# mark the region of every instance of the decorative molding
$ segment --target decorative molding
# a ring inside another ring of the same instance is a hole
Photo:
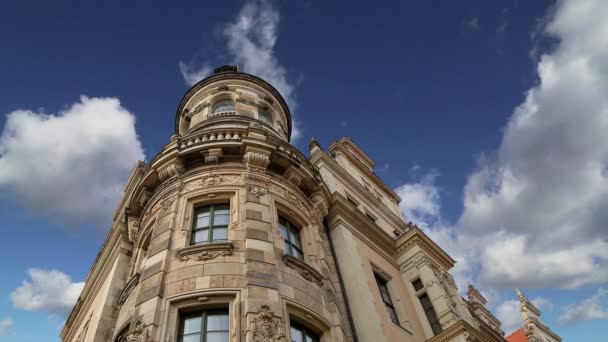
[[[142,207],[144,207],[148,202],[152,196],[152,192],[146,187],[144,186],[139,194],[138,198],[137,199],[137,203]]]
[[[250,330],[252,333],[254,342],[274,342],[284,337],[279,318],[274,317],[274,313],[268,305],[262,305],[258,311],[257,316],[253,318],[250,326]]]
[[[269,190],[274,193],[285,199],[296,206],[296,207],[304,209],[309,207],[296,193],[289,189],[272,183],[269,187]]]
[[[241,175],[242,181],[249,186],[256,186],[260,187],[267,188],[269,183],[270,183],[270,177],[259,173],[245,171],[241,173]]]
[[[149,335],[148,330],[144,324],[144,323],[139,320],[135,323],[135,325],[127,336],[126,338],[126,342],[151,342]]]
[[[413,247],[417,246],[441,265],[441,267],[447,270],[454,266],[455,261],[419,229],[414,228],[409,230],[397,239],[396,254],[397,257],[406,252]],[[409,266],[409,263],[401,267]]]
[[[137,242],[139,237],[140,223],[138,220],[131,220],[129,221],[128,222],[128,236],[129,240],[133,245]]]
[[[426,342],[445,342],[452,341],[458,336],[462,335],[467,342],[472,341],[487,341],[488,339],[486,338],[479,332],[465,321],[460,319],[459,321],[447,328],[442,333],[431,338]]]
[[[181,261],[192,260],[203,261],[213,259],[219,256],[225,256],[232,255],[233,248],[233,244],[230,242],[213,242],[211,243],[203,244],[184,247],[177,250],[177,255]]]
[[[265,171],[267,167],[270,163],[270,159],[268,154],[263,153],[254,151],[247,151],[243,156],[243,162],[248,170],[256,170]]]
[[[172,177],[177,176],[182,174],[184,170],[184,166],[181,160],[176,158],[169,163],[158,168],[157,172],[161,181],[164,181]]]
[[[296,270],[303,278],[307,280],[315,283],[320,286],[324,285],[323,284],[323,275],[314,268],[303,261],[290,255],[283,255],[283,260],[286,265]]]
[[[266,188],[252,185],[248,185],[247,188],[247,190],[257,198],[259,198],[267,193],[267,189]]]
[[[220,148],[211,148],[205,151],[201,151],[201,155],[202,155],[204,159],[204,163],[208,165],[215,165],[219,164],[220,159],[222,155],[222,149]]]
[[[126,301],[134,288],[136,287],[139,282],[140,277],[140,273],[137,273],[131,277],[127,282],[123,288],[119,296],[118,303],[117,303],[119,307],[123,305]]]

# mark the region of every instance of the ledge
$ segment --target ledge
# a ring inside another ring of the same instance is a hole
[[[307,280],[315,283],[320,286],[324,285],[323,284],[323,277],[320,272],[319,272],[311,266],[305,262],[301,260],[290,255],[283,255],[283,260],[286,265],[296,270],[301,276]]]
[[[177,255],[181,261],[192,260],[196,260],[201,261],[213,259],[219,256],[223,256],[232,255],[233,245],[230,241],[226,242],[215,242],[197,245],[183,247],[177,250]]]

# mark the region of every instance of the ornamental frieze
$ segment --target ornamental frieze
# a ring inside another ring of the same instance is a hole
[[[232,255],[233,246],[231,242],[216,242],[212,243],[190,246],[179,249],[177,252],[180,261],[194,260],[199,261],[204,261],[213,259],[219,256],[227,256]]]

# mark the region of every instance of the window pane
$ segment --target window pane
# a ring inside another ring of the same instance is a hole
[[[385,291],[381,290],[382,300],[383,298],[384,303],[391,304],[392,304],[392,301],[390,295]]]
[[[229,340],[229,333],[227,332],[208,332],[206,336],[206,342],[228,342]]]
[[[414,289],[417,291],[421,290],[423,288],[423,284],[421,280],[422,279],[418,279],[413,282]]]
[[[299,259],[304,260],[304,257],[302,253],[296,249],[294,248],[292,248],[293,253],[293,257],[294,256]]]
[[[288,238],[287,230],[288,229],[281,225],[280,226],[280,232],[282,236],[286,239]]]
[[[196,333],[200,332],[201,328],[201,317],[195,317],[191,318],[185,319],[184,323],[183,334],[187,334]]]
[[[187,335],[183,336],[182,342],[200,342],[200,334],[199,333],[195,334]]]
[[[291,327],[291,334],[292,342],[305,342],[302,338],[302,332],[299,330],[293,327]]]
[[[316,337],[315,339],[314,337],[307,334],[306,337],[306,342],[314,342],[316,341]]]
[[[216,113],[228,111],[234,111],[234,104],[229,100],[222,100],[214,105],[214,108],[213,113]]]
[[[269,124],[272,124],[272,121],[269,114],[264,111],[260,110],[258,112],[258,116],[259,120],[260,120]]]
[[[208,240],[208,229],[201,229],[203,230],[199,230],[195,231],[194,239],[194,243],[207,242]]]
[[[207,213],[205,216],[199,215],[197,218],[196,224],[195,227],[197,228],[208,227],[209,225],[209,217]]]
[[[223,314],[209,314],[207,320],[207,331],[214,331],[221,330],[225,331],[229,330],[229,318],[227,314],[221,313]]]
[[[301,247],[300,235],[299,232],[293,229],[290,231],[290,235],[291,241],[295,246],[300,247]]]
[[[219,214],[216,213],[214,216],[214,220],[213,222],[214,226],[228,225],[230,222],[230,217],[229,215]]]
[[[228,238],[227,234],[228,236],[227,228],[214,228],[213,231],[213,241],[216,241],[227,240]]]
[[[214,205],[214,212],[216,215],[219,214],[225,214],[229,215],[230,211],[230,209],[229,205],[225,204],[220,204],[218,205]]]
[[[398,324],[399,324],[399,320],[397,315],[395,309],[389,306],[386,306],[388,313],[389,311],[389,316],[390,316],[392,321]]]

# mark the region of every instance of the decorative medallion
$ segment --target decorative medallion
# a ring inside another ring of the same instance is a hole
[[[274,317],[274,313],[273,312],[268,305],[262,305],[258,311],[258,313],[251,323],[251,330],[253,334],[253,342],[274,342],[279,338],[284,337],[280,328],[280,319]]]

